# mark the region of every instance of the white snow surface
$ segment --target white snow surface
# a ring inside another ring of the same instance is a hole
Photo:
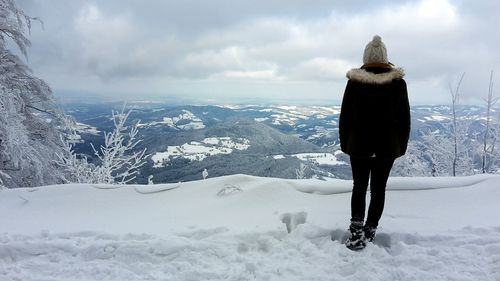
[[[287,156],[291,157],[295,157],[303,161],[310,161],[315,163],[319,165],[329,165],[333,166],[338,165],[347,165],[347,163],[343,161],[338,160],[336,156],[338,153],[333,154],[331,153],[300,153],[298,154],[293,154],[285,156],[286,155],[273,155],[272,157],[277,160],[284,159],[286,159]]]
[[[77,131],[79,133],[83,133],[95,135],[99,135],[100,133],[100,132],[97,128],[90,125],[78,122],[75,122],[74,127],[73,129]]]
[[[206,128],[202,120],[196,116],[191,112],[186,110],[182,110],[183,113],[175,117],[164,117],[162,121],[157,121],[146,123],[138,124],[139,127],[150,127],[160,125],[164,125],[180,130],[196,130]],[[184,122],[183,125],[179,123]]]
[[[146,186],[129,185],[123,186],[74,184],[5,190],[0,193],[0,280],[307,280],[500,280],[500,176],[483,175],[457,178],[390,178],[386,198],[386,208],[379,228],[378,242],[357,253],[346,249],[340,238],[349,224],[351,180],[289,180],[233,175],[192,182]],[[138,193],[151,188],[153,194]],[[230,188],[239,192],[219,192]]]
[[[343,161],[339,161],[334,154],[330,153],[302,153],[298,154],[290,155],[299,158],[300,160],[307,161],[312,161],[320,165],[346,165],[347,163]]]
[[[247,150],[250,146],[250,140],[243,138],[217,137],[209,137],[200,142],[194,141],[178,146],[168,146],[166,151],[162,152],[156,152],[151,158],[154,164],[153,167],[158,168],[164,167],[164,164],[170,162],[171,159],[182,158],[188,159],[191,161],[202,161],[207,157],[219,154],[231,154],[235,150]]]
[[[263,118],[255,118],[253,119],[257,122],[263,122],[269,119],[270,118],[265,117]]]

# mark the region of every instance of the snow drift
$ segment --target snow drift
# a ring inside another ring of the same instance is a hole
[[[391,178],[388,187],[386,207],[379,231],[379,242],[358,253],[347,250],[340,242],[349,222],[350,181],[288,180],[234,175],[194,182],[146,186],[57,185],[31,189],[15,189],[0,192],[0,223],[3,232],[0,236],[0,279],[5,280],[488,280],[500,280],[500,224],[498,220],[500,193],[500,177],[486,175],[458,178]]]

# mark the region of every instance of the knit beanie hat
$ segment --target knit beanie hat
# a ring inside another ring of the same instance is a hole
[[[372,41],[367,44],[365,48],[363,58],[363,62],[365,65],[368,64],[376,64],[378,63],[389,64],[389,62],[387,56],[387,50],[385,45],[382,41],[381,37],[377,35],[375,35],[372,40]]]

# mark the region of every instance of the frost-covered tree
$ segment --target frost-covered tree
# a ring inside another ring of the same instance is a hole
[[[73,145],[71,140],[64,140],[65,148],[65,153],[58,154],[59,160],[56,162],[68,172],[66,179],[68,182],[87,183],[112,183],[125,184],[135,180],[140,167],[146,163],[146,148],[138,151],[134,151],[136,147],[140,142],[137,138],[138,128],[137,123],[129,126],[125,125],[131,111],[124,113],[124,107],[121,112],[112,111],[112,117],[114,124],[114,130],[108,133],[104,132],[104,145],[97,149],[91,144],[95,154],[99,161],[95,164],[89,163],[85,157],[77,157],[73,150]]]
[[[493,97],[493,71],[491,71],[490,76],[488,95],[485,100],[486,106],[486,120],[485,129],[483,137],[482,158],[482,173],[486,173],[490,172],[491,167],[495,160],[495,146],[499,132],[498,131],[498,126],[493,126],[492,122],[492,118],[493,108],[497,101],[498,101],[498,97]]]
[[[407,154],[395,160],[391,174],[395,176],[402,176],[406,177],[413,176],[428,176],[431,174],[431,170],[429,166],[429,162],[424,159],[422,152],[426,148],[423,148],[421,143],[416,143],[413,141],[409,141],[406,153]]]
[[[491,141],[491,151],[490,149],[491,156],[490,160],[489,167],[490,172],[495,173],[500,173],[500,149],[498,149],[498,146],[500,146],[500,110],[497,111],[496,123],[494,124],[491,136],[492,140]]]
[[[456,171],[459,159],[459,140],[458,138],[462,136],[459,130],[459,122],[456,111],[460,101],[460,94],[459,92],[460,86],[465,75],[465,73],[463,73],[460,78],[455,89],[450,85],[450,90],[452,102],[452,125],[451,127],[453,148],[452,171],[452,175],[456,177]]]
[[[457,118],[456,123],[444,124],[442,129],[429,132],[422,136],[420,154],[420,158],[428,162],[431,176],[455,176],[470,175],[474,173],[474,163],[473,159],[475,151],[474,143],[470,137],[468,132],[471,124],[470,120],[466,118]]]
[[[63,113],[58,109],[50,88],[44,81],[34,76],[28,66],[8,48],[8,40],[12,41],[26,58],[30,43],[25,34],[30,29],[32,21],[37,19],[28,16],[18,8],[13,0],[0,0],[0,180],[1,184],[8,187],[35,186],[60,182],[63,175],[53,162],[56,153],[62,151],[58,128],[62,127],[62,119]]]
[[[469,175],[474,173],[474,164],[473,157],[476,150],[473,140],[469,135],[469,131],[471,124],[471,120],[466,116],[459,116],[458,111],[460,107],[460,95],[459,90],[465,73],[463,73],[454,88],[450,83],[451,104],[451,122],[443,124],[442,129],[427,132],[423,135],[422,140],[421,158],[429,162],[431,174],[433,176],[446,176]]]
[[[306,173],[307,165],[306,165],[301,162],[298,169],[295,170],[297,180],[298,179],[304,179],[306,178],[305,173]]]

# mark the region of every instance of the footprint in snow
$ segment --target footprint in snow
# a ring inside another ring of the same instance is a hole
[[[295,230],[298,225],[303,224],[306,222],[307,217],[307,213],[305,212],[298,212],[296,213],[285,213],[281,215],[281,220],[286,226],[287,232],[290,233],[294,230]]]

